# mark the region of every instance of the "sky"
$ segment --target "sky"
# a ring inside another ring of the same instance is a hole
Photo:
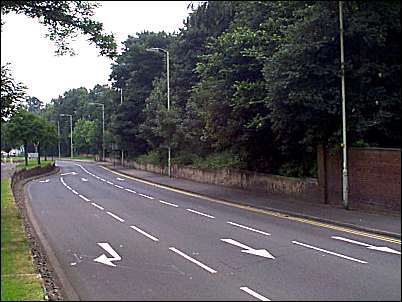
[[[56,98],[67,90],[80,87],[91,89],[97,84],[108,84],[109,77],[112,60],[105,57],[100,56],[96,46],[88,43],[84,36],[79,36],[71,45],[76,52],[77,56],[56,56],[54,43],[44,36],[47,32],[45,27],[35,20],[22,15],[9,14],[1,18],[5,23],[2,28],[1,37],[1,64],[11,63],[10,69],[15,80],[23,83],[27,88],[27,95],[36,97],[44,103],[49,103],[52,98]],[[145,30],[154,31],[176,32],[183,27],[183,22],[191,11],[186,8],[191,1],[101,1],[101,7],[95,9],[94,19],[103,23],[105,33],[114,33],[119,52],[122,46],[121,42],[125,40],[128,36]]]

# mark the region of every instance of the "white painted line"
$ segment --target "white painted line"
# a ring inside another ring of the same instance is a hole
[[[88,202],[91,201],[89,199],[84,196],[80,194],[79,197],[83,199]]]
[[[82,178],[80,179],[84,182],[85,182],[89,181],[85,178]]]
[[[101,181],[105,182],[106,180],[102,178],[101,177]]]
[[[119,185],[115,185],[117,184],[113,185],[118,188],[123,189],[123,187]]]
[[[179,250],[173,247],[169,247],[169,250],[171,250],[176,253],[182,256],[188,260],[198,265],[204,269],[211,273],[217,273],[217,271],[211,268],[196,260],[185,254]]]
[[[72,189],[71,190],[72,192],[77,195],[80,194],[78,192]]]
[[[125,179],[117,177],[116,179],[120,181],[124,181]]]
[[[316,250],[329,254],[346,259],[364,264],[368,263],[367,262],[347,256],[333,252],[329,251],[319,248],[309,245],[295,241],[292,241],[292,243],[299,245]]]
[[[137,192],[127,188],[125,190],[132,193],[137,193]]]
[[[371,250],[373,250],[397,254],[401,255],[401,252],[398,251],[385,246],[376,246],[361,242],[346,238],[342,237],[335,236],[331,236],[331,238],[351,243],[358,245],[363,246]]]
[[[70,190],[72,190],[72,188],[70,186],[66,185],[65,186]]]
[[[210,215],[199,212],[191,209],[186,209],[186,210],[191,212],[197,214],[207,217],[211,218],[215,218],[215,217]]]
[[[107,210],[107,214],[108,214],[121,222],[122,222],[126,221],[124,220],[118,216],[108,211]]]
[[[109,184],[113,185],[115,184],[109,181],[105,181]]]
[[[139,193],[139,195],[145,198],[152,199],[153,199],[155,198],[144,194]]]
[[[346,241],[347,242],[352,243],[363,246],[368,247],[372,246],[371,245],[364,243],[356,241],[351,239],[335,236],[331,236],[331,238],[338,240]]]
[[[159,239],[149,234],[135,226],[131,225],[130,227],[140,233],[154,241],[159,241]]]
[[[159,200],[160,203],[175,207],[180,207],[178,205],[174,204],[161,200]]]
[[[91,204],[96,207],[100,209],[100,210],[104,210],[104,208],[93,202]]]
[[[242,290],[247,293],[256,298],[262,301],[272,301],[267,298],[259,294],[247,287],[240,287],[240,290]]]
[[[255,229],[253,229],[253,228],[242,225],[228,221],[227,223],[242,228],[252,231],[265,235],[270,236],[271,234]]]

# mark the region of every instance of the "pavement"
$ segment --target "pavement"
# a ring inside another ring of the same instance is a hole
[[[155,173],[134,169],[108,163],[102,163],[102,165],[123,174],[159,184],[202,195],[236,204],[267,210],[274,211],[290,215],[353,228],[360,230],[389,236],[401,239],[401,217],[400,213],[386,212],[376,212],[358,209],[347,210],[343,208],[340,201],[339,206],[332,204],[323,204],[311,203],[283,196],[266,193],[248,191],[240,189],[196,182],[184,179],[172,178]]]

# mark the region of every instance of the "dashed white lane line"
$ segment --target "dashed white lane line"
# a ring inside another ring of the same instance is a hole
[[[246,229],[252,231],[265,235],[269,236],[272,234],[266,233],[266,232],[251,228],[252,227],[249,227],[242,225],[232,222],[228,221],[227,223],[238,227]]]
[[[110,181],[105,181],[109,184],[114,185],[114,183]]]
[[[186,210],[196,214],[204,216],[210,218],[214,218],[216,217],[203,213],[190,209],[186,209]]]
[[[132,193],[138,193],[136,191],[126,188],[125,190]]]
[[[159,239],[147,233],[139,228],[135,226],[132,225],[129,227],[135,230],[145,236],[149,238],[154,241],[159,241]]]
[[[368,263],[367,262],[347,256],[333,252],[329,251],[319,248],[309,245],[295,241],[292,241],[292,243],[306,247],[312,249],[316,250],[329,254],[339,257],[349,260],[364,264]]]
[[[123,187],[119,185],[115,185],[117,184],[113,185],[118,188],[123,189]]]
[[[240,291],[241,290],[260,300],[263,301],[272,301],[267,298],[258,293],[257,293],[249,288],[247,287],[240,287]]]
[[[108,211],[107,210],[107,214],[108,214],[117,220],[121,222],[124,222],[125,220],[114,214]]]
[[[104,208],[97,204],[93,202],[91,204],[101,210],[104,210]]]
[[[152,199],[154,199],[154,197],[139,193],[139,195],[145,198]]]
[[[200,262],[189,256],[185,254],[179,250],[173,247],[169,247],[169,251],[170,250],[180,255],[186,259],[194,263],[211,273],[217,273],[217,271]]]
[[[89,199],[84,196],[80,194],[79,193],[79,197],[83,199],[88,202],[91,200]]]
[[[174,207],[180,207],[178,205],[171,203],[161,200],[159,200],[160,203],[168,205]]]
[[[78,192],[72,189],[71,190],[72,192],[77,195],[80,194]]]
[[[124,181],[125,179],[117,177],[116,179],[120,181]]]
[[[101,178],[100,180],[104,182],[107,181],[105,179]]]

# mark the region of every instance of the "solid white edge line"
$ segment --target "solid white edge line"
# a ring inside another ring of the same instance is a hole
[[[154,199],[154,197],[139,193],[139,195],[145,198],[152,199]]]
[[[186,209],[186,210],[194,213],[200,215],[211,218],[215,218],[216,217],[203,213],[190,209]]]
[[[137,192],[127,188],[125,190],[132,193],[137,193]]]
[[[227,223],[242,228],[252,231],[265,235],[269,236],[272,234],[266,233],[266,232],[251,228],[251,227],[244,226],[233,222],[228,221]]]
[[[329,251],[319,248],[309,245],[295,241],[292,241],[292,243],[299,245],[316,250],[329,254],[343,258],[349,260],[357,262],[364,264],[368,263],[367,262],[347,256],[333,252]]]
[[[124,222],[125,220],[114,214],[108,211],[107,210],[107,214],[108,214],[121,222]]]
[[[83,199],[88,202],[91,200],[89,199],[84,196],[80,194],[79,193],[79,197]]]
[[[180,207],[178,205],[171,203],[161,200],[159,200],[160,203],[175,207]]]
[[[173,247],[169,247],[169,251],[170,250],[180,255],[190,261],[194,263],[211,273],[217,273],[217,271],[211,268],[196,260],[185,254],[179,250]]]
[[[154,241],[159,241],[159,239],[149,234],[135,226],[131,225],[130,228],[131,228],[142,234],[147,237]]]
[[[97,204],[93,202],[91,204],[96,207],[102,210],[104,210],[104,208]]]
[[[240,290],[242,290],[247,293],[258,299],[262,301],[271,301],[271,300],[265,297],[260,294],[259,294],[247,287],[240,287]]]

